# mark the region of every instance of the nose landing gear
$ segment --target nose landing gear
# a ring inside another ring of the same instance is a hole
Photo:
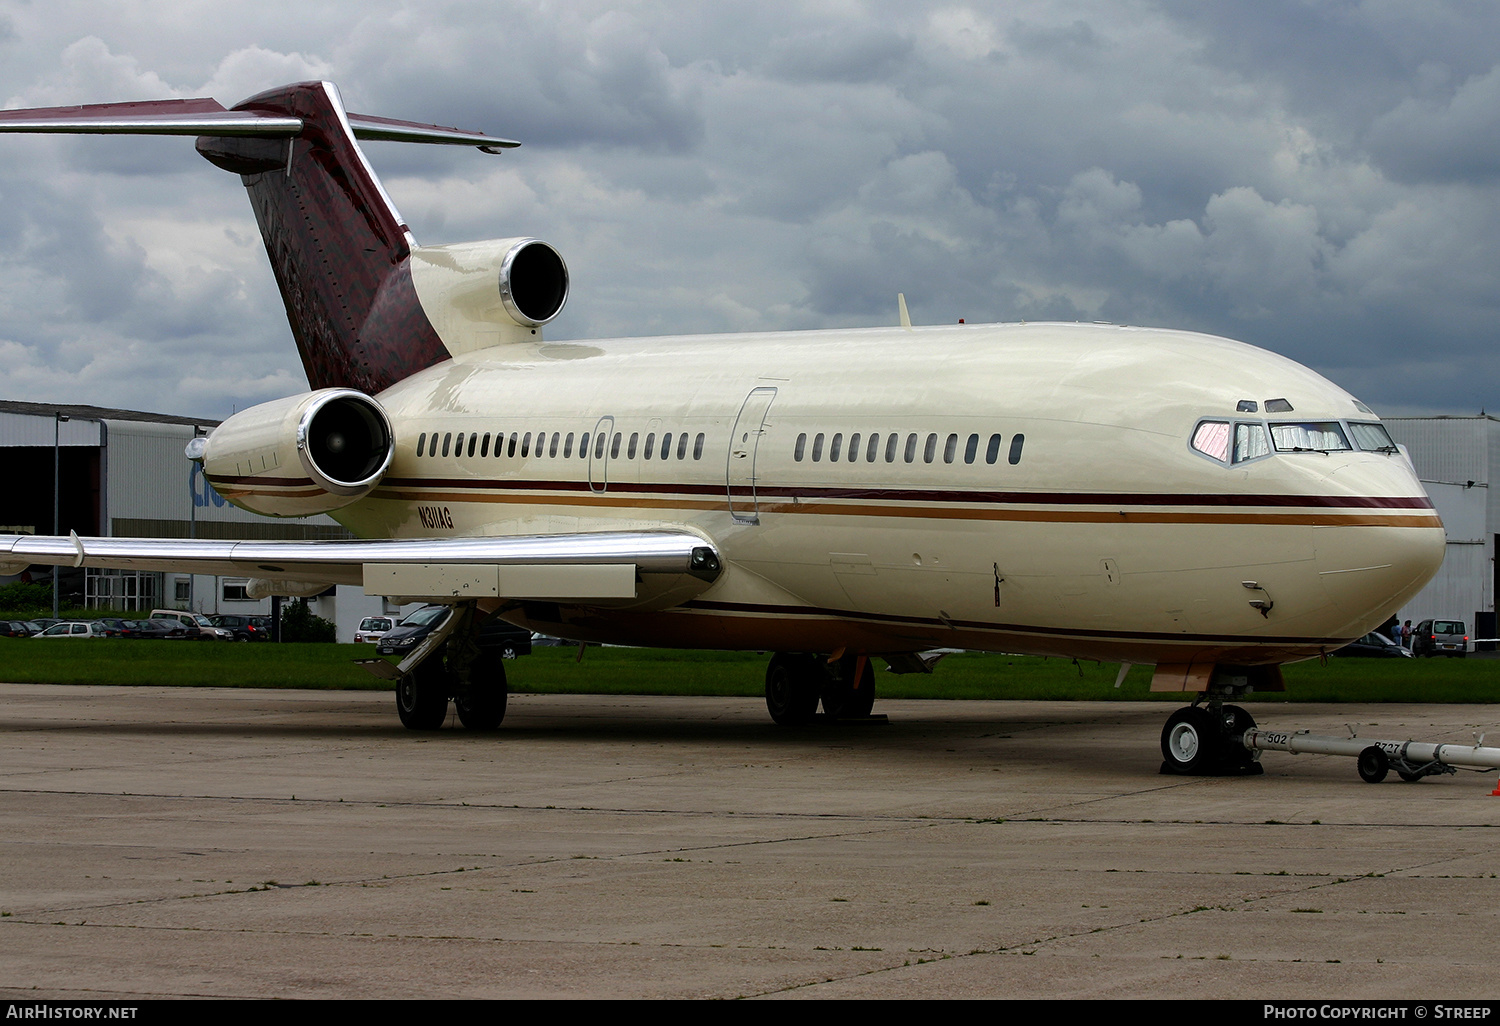
[[[1222,697],[1210,694],[1204,706],[1195,704],[1178,710],[1168,718],[1161,735],[1162,766],[1161,773],[1187,775],[1255,775],[1263,772],[1258,752],[1248,751],[1240,741],[1246,732],[1255,728],[1255,721],[1242,707],[1223,703]]]

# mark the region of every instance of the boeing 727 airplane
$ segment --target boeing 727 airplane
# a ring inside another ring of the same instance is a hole
[[[276,517],[329,513],[357,537],[343,543],[0,536],[0,573],[37,563],[252,576],[251,594],[315,594],[331,584],[363,585],[367,593],[456,604],[459,613],[393,670],[400,720],[414,730],[441,728],[452,702],[466,728],[495,729],[506,711],[505,672],[472,643],[489,616],[578,641],[771,651],[765,698],[777,723],[870,713],[876,656],[898,672],[930,670],[933,648],[1013,652],[1155,665],[1153,687],[1191,697],[1162,730],[1163,767],[1185,773],[1256,770],[1230,740],[1253,723],[1234,697],[1281,687],[1280,664],[1326,654],[1374,628],[1424,586],[1444,558],[1444,530],[1410,465],[1369,407],[1303,365],[1242,343],[1182,331],[1058,323],[910,326],[872,329],[546,342],[541,329],[561,311],[571,285],[562,256],[535,238],[420,247],[360,152],[359,138],[469,145],[493,152],[518,144],[489,136],[347,112],[330,82],[277,87],[227,110],[211,99],[172,100],[0,112],[0,131],[191,135],[207,160],[241,177],[250,197],[312,390],[239,412],[188,448],[216,489],[239,507]]]

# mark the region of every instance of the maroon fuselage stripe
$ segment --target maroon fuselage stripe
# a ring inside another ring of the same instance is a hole
[[[834,488],[787,486],[758,487],[754,494],[761,499],[798,498],[1048,505],[1296,507],[1395,509],[1432,510],[1429,497],[1338,496],[1204,493],[1139,493],[1006,492],[887,488]],[[531,491],[590,491],[588,481],[496,480],[437,478],[385,478],[377,488],[420,488],[466,490]],[[632,493],[725,496],[726,487],[711,485],[630,482],[614,484],[602,494],[619,495]],[[746,486],[735,486],[731,494],[750,496],[751,490]],[[234,479],[248,484],[255,479]]]

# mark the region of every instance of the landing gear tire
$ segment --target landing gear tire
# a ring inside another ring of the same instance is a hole
[[[454,700],[460,722],[469,730],[488,731],[497,729],[503,721],[508,706],[508,686],[503,663],[493,657],[488,656],[477,659],[470,671],[472,679],[466,694]]]
[[[1224,772],[1258,776],[1264,772],[1259,760],[1260,753],[1245,749],[1240,740],[1246,732],[1255,729],[1257,723],[1246,710],[1236,705],[1223,705],[1220,717],[1225,732],[1222,741],[1222,763]]]
[[[1181,774],[1201,774],[1209,772],[1216,767],[1221,750],[1225,747],[1222,728],[1208,710],[1200,707],[1190,706],[1178,710],[1171,715],[1164,726],[1161,737],[1161,750],[1164,758],[1163,771]]]
[[[820,698],[821,668],[812,656],[777,653],[771,660],[767,670],[765,689],[767,709],[773,721],[784,726],[803,725],[811,721],[816,712]]]
[[[860,656],[845,656],[823,682],[821,690],[821,703],[825,715],[833,719],[855,719],[868,717],[872,711],[875,694],[873,667],[868,657],[864,658],[862,668]]]
[[[413,730],[436,730],[441,728],[447,716],[449,687],[446,673],[442,666],[441,656],[435,653],[397,681],[396,700],[398,715],[404,727]]]
[[[1357,768],[1361,779],[1368,783],[1374,784],[1382,782],[1388,774],[1390,767],[1389,759],[1385,752],[1377,746],[1371,745],[1362,750],[1357,759]]]

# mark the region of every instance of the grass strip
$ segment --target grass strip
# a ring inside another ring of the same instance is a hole
[[[86,643],[0,638],[0,678],[15,683],[95,684],[385,690],[392,687],[355,664],[355,659],[375,657],[373,647],[348,644],[232,644],[96,639]],[[513,692],[759,697],[762,693],[767,653],[588,647],[580,664],[575,648],[543,648],[505,665]],[[877,674],[877,694],[884,698],[1183,701],[1180,694],[1151,694],[1149,667],[1133,667],[1119,690],[1113,687],[1119,664],[961,652],[944,658],[932,675]],[[1315,660],[1286,666],[1287,692],[1249,695],[1245,701],[1486,703],[1500,701],[1500,659],[1390,660],[1333,658],[1322,664]]]

